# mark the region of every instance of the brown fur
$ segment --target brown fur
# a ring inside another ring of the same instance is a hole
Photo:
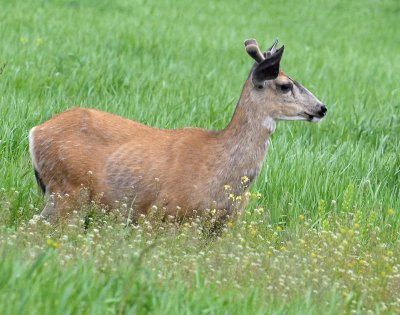
[[[146,213],[154,205],[165,208],[166,214],[182,217],[191,214],[193,210],[222,209],[230,213],[232,209],[232,202],[227,196],[224,185],[229,185],[232,193],[238,195],[244,191],[240,179],[246,175],[252,182],[260,172],[267,150],[270,136],[275,128],[275,120],[281,115],[294,115],[288,100],[283,99],[273,82],[292,81],[282,72],[277,79],[269,82],[264,90],[256,90],[251,82],[250,75],[244,86],[241,96],[230,124],[224,130],[215,131],[193,128],[166,130],[149,127],[134,121],[94,109],[76,108],[65,111],[31,130],[30,137],[31,158],[50,199],[42,214],[50,219],[54,216],[78,207],[83,202],[94,200],[111,208],[117,206],[116,201],[123,202],[134,209],[135,213]],[[313,97],[308,96],[310,101],[308,104],[292,103],[316,114],[321,107],[320,102]],[[87,189],[87,194],[82,194],[82,188]]]

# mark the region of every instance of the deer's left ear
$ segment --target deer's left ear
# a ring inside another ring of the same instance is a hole
[[[266,59],[264,60],[255,67],[252,74],[252,80],[253,84],[257,87],[262,88],[267,80],[271,80],[276,79],[279,74],[280,63],[284,50],[284,46],[283,46],[275,51],[270,55],[267,54]]]

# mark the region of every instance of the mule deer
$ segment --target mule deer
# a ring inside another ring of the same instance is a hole
[[[325,116],[327,108],[304,87],[280,71],[280,63],[285,47],[277,48],[277,41],[263,54],[255,39],[245,40],[245,49],[255,62],[245,83],[233,116],[228,126],[219,132],[195,128],[168,130],[153,128],[128,119],[94,109],[76,108],[68,110],[31,129],[29,136],[30,152],[37,180],[44,194],[50,196],[41,216],[50,220],[80,205],[82,186],[87,188],[87,201],[94,200],[109,208],[115,207],[115,201],[125,200],[138,213],[146,213],[152,206],[163,207],[166,214],[180,217],[207,209],[223,209],[229,214],[232,210],[232,204],[223,188],[229,185],[233,194],[242,194],[242,179],[245,175],[249,184],[255,180],[261,169],[268,148],[270,135],[275,131],[276,120],[302,120],[316,122]]]

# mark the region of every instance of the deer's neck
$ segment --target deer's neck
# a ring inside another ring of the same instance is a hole
[[[224,151],[227,154],[226,163],[223,169],[225,173],[223,177],[226,179],[227,183],[235,183],[243,176],[247,176],[251,182],[256,178],[260,171],[264,161],[268,149],[270,136],[275,130],[276,124],[272,118],[265,115],[265,110],[258,105],[253,103],[250,94],[251,84],[248,80],[245,85],[231,121],[227,127],[222,132],[224,144]]]

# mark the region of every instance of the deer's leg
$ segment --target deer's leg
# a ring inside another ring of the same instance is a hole
[[[55,221],[64,219],[68,214],[72,213],[72,211],[76,209],[87,199],[81,188],[73,188],[69,189],[68,188],[68,192],[63,192],[53,193],[49,195],[46,205],[40,215],[46,220],[51,223],[55,223]]]
[[[45,206],[40,215],[42,218],[51,223],[55,222],[54,221],[55,209],[55,203],[54,196],[52,193],[50,196],[49,194],[48,200]]]

